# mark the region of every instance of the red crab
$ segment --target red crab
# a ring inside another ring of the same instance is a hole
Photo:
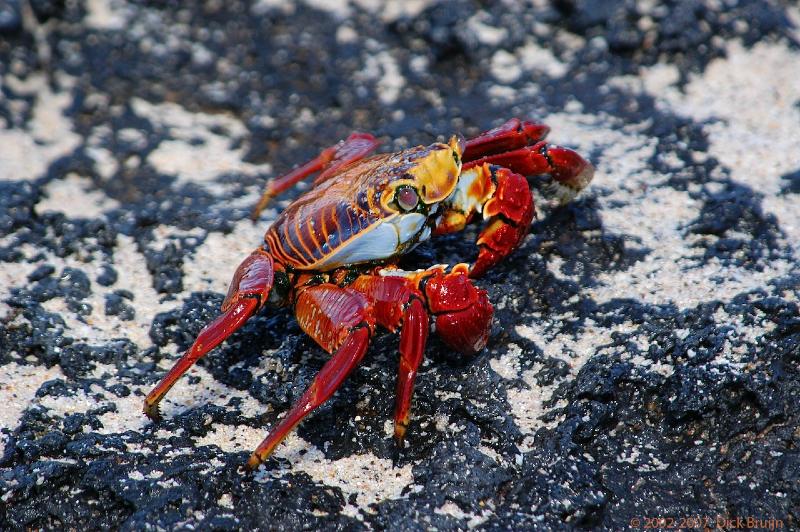
[[[487,345],[493,311],[485,291],[474,286],[471,279],[481,276],[520,245],[534,216],[534,205],[527,177],[548,173],[563,202],[588,185],[594,168],[573,150],[546,144],[543,140],[550,129],[545,125],[513,119],[468,141],[455,136],[448,142],[367,157],[380,143],[370,134],[356,133],[292,172],[269,182],[254,215],[254,220],[267,202],[299,181],[319,171],[312,188],[287,207],[266,232],[264,243],[250,254],[236,270],[222,308],[222,314],[200,332],[193,345],[145,399],[144,413],[156,421],[160,417],[158,404],[177,380],[191,365],[231,335],[264,306],[292,306],[301,328],[332,355],[302,396],[254,452],[247,463],[250,469],[257,467],[305,416],[329,399],[363,357],[377,325],[400,333],[400,358],[394,421],[394,437],[401,446],[408,423],[413,386],[431,325],[449,347],[469,355]],[[397,268],[397,258],[432,236],[462,230],[467,223],[481,218],[487,222],[477,241],[478,255],[474,265],[458,264],[448,272],[443,265],[411,272]]]

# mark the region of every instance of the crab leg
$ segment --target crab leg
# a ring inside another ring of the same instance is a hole
[[[333,355],[316,376],[309,387],[281,421],[267,436],[250,457],[247,467],[252,470],[269,457],[280,442],[310,413],[329,399],[363,358],[376,323],[392,331],[402,328],[400,336],[400,356],[395,413],[395,441],[402,445],[410,417],[410,410],[415,378],[424,353],[430,323],[428,309],[433,313],[439,334],[448,345],[466,354],[472,354],[483,348],[488,338],[493,312],[486,292],[475,287],[467,277],[467,265],[460,264],[447,274],[441,266],[416,272],[389,269],[377,274],[360,275],[350,286],[344,288],[327,283],[300,288],[295,307],[298,324],[321,346]]]
[[[271,455],[277,445],[310,413],[329,399],[361,360],[367,349],[371,331],[366,327],[359,327],[350,333],[345,341],[318,373],[311,385],[295,404],[285,417],[267,436],[250,457],[247,463],[247,468],[252,470],[256,468]]]
[[[468,140],[462,158],[464,162],[462,172],[476,166],[486,163],[504,166],[518,173],[527,176],[549,173],[560,188],[556,190],[563,202],[570,199],[587,185],[592,179],[594,168],[573,150],[546,144],[543,140],[551,129],[546,125],[512,118],[502,125]]]
[[[427,310],[423,301],[424,295],[418,288],[419,282],[430,275],[430,270],[426,272],[406,272],[399,270],[389,269],[387,275],[363,275],[356,279],[351,287],[362,292],[372,302],[377,323],[391,331],[401,330],[399,346],[400,357],[396,387],[396,395],[394,421],[394,439],[401,447],[410,419],[410,409],[416,375],[423,358],[430,324]]]
[[[423,271],[409,272],[392,268],[385,268],[376,275],[361,275],[351,286],[365,294],[373,304],[376,322],[393,332],[400,328],[400,359],[396,389],[396,400],[394,420],[394,439],[401,448],[410,419],[411,400],[418,369],[423,358],[431,317],[436,325],[437,334],[451,347],[464,354],[473,354],[484,347],[488,338],[493,312],[486,292],[473,286],[467,276],[468,268],[466,264],[459,264],[448,274],[441,265]]]
[[[330,284],[321,284],[302,289],[296,301],[296,314],[299,325],[326,350],[333,353],[331,358],[317,374],[309,387],[292,407],[282,421],[272,429],[248,460],[247,467],[252,470],[269,457],[280,442],[310,413],[329,399],[364,356],[374,327],[371,308],[365,297],[357,291]]]
[[[257,220],[259,215],[272,199],[305,178],[316,172],[321,172],[315,181],[315,186],[343,167],[366,156],[377,148],[379,142],[370,134],[357,132],[352,134],[345,140],[323,150],[317,157],[284,175],[269,180],[261,197],[251,214],[251,219]]]
[[[546,125],[534,122],[522,121],[516,118],[512,118],[499,127],[492,129],[466,141],[465,152],[461,155],[464,162],[476,160],[483,156],[500,153],[530,145],[543,140],[551,129]]]
[[[423,359],[430,324],[427,313],[420,299],[413,298],[406,306],[403,316],[403,325],[400,337],[400,358],[396,388],[395,412],[394,417],[394,438],[398,447],[402,447],[406,431],[410,421],[410,415],[411,401],[418,369]]]
[[[154,421],[160,419],[159,403],[179,378],[198,360],[217,346],[242,326],[265,303],[273,283],[274,273],[274,265],[272,257],[261,249],[257,249],[240,264],[231,283],[228,294],[222,305],[223,313],[201,331],[190,349],[184,354],[156,387],[148,395],[145,400],[143,410],[146,415]]]
[[[558,187],[556,191],[562,203],[569,201],[579,192],[588,185],[594,174],[594,167],[573,150],[559,146],[549,145],[545,142],[538,142],[537,144],[514,150],[487,156],[464,164],[461,172],[485,164],[492,164],[502,166],[525,176],[531,176],[548,173],[554,180],[554,184]]]

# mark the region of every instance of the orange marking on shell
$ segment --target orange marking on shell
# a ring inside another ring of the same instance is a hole
[[[291,251],[291,256],[297,257],[304,261],[309,260],[303,254],[299,247],[292,242],[292,234],[289,232],[293,230],[294,224],[294,220],[290,220],[281,227],[283,233],[282,238],[278,235],[277,240],[281,249],[285,252],[288,257]]]
[[[321,255],[321,247],[324,240],[320,240],[320,236],[319,228],[322,224],[319,211],[313,211],[306,221],[306,222],[303,226],[304,231],[302,236],[307,237],[307,239],[312,252],[312,256]]]
[[[311,212],[310,216],[307,216],[302,219],[295,219],[295,223],[291,227],[294,231],[294,236],[300,244],[303,253],[305,253],[309,260],[314,260],[314,252],[313,254],[314,245],[310,236],[310,227],[309,225],[315,213]]]
[[[425,147],[418,147],[396,153],[382,154],[353,163],[310,190],[281,213],[264,238],[289,267],[308,270],[320,268],[328,257],[373,227],[375,223],[398,212],[393,198],[397,187],[406,184],[416,188],[422,201],[429,204],[441,201],[451,194],[457,184],[460,167],[453,153],[460,155],[462,148],[455,136],[448,144],[435,144]],[[312,219],[316,227],[309,226]],[[328,249],[322,249],[326,242]],[[324,241],[318,238],[324,235]]]

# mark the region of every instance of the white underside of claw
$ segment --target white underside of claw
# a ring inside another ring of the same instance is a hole
[[[562,184],[556,181],[546,184],[543,191],[546,197],[547,197],[557,200],[560,205],[563,205],[573,200],[577,195],[579,191],[571,187]]]
[[[384,220],[374,227],[356,237],[316,264],[314,268],[323,269],[332,269],[346,265],[387,259],[398,253],[404,245],[412,241],[420,242],[426,240],[430,237],[430,229],[425,227],[426,217],[419,213],[408,213],[394,216]]]
[[[483,204],[480,198],[470,196],[469,191],[473,184],[479,177],[478,170],[474,168],[464,171],[459,177],[458,184],[451,194],[445,201],[446,205],[450,208],[464,213],[477,212],[482,212]]]

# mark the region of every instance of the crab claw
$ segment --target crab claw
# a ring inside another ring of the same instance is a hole
[[[535,214],[535,209],[527,181],[524,177],[505,168],[498,168],[493,172],[498,185],[493,197],[484,204],[484,217],[490,221],[482,231],[477,242],[479,249],[478,257],[470,273],[470,277],[477,278],[485,274],[488,270],[506,257],[521,244],[527,234],[531,222]]]
[[[429,308],[434,317],[436,332],[448,346],[466,355],[472,355],[483,349],[488,341],[493,314],[493,309],[485,290],[475,287],[467,275],[468,267],[464,264],[458,264],[450,274],[437,274],[429,278],[425,286],[425,291]]]

